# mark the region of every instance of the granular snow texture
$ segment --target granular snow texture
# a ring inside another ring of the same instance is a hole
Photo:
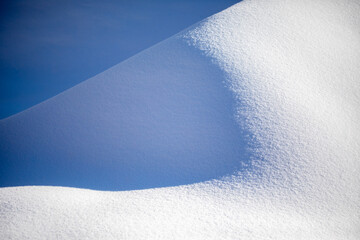
[[[0,239],[293,239],[360,239],[360,2],[356,0],[245,0],[194,25],[180,33],[45,102],[0,122],[1,177],[0,202]],[[68,187],[83,187],[101,190],[133,190],[115,192],[88,190]],[[21,185],[54,185],[67,187],[36,186],[14,187]]]

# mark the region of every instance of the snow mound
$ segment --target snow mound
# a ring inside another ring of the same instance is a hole
[[[147,190],[108,192],[56,187],[17,187],[0,189],[0,238],[22,238],[159,239],[357,239],[360,235],[360,83],[360,3],[355,0],[303,0],[245,0],[203,21],[83,83],[35,107],[0,122],[1,172],[1,185],[6,186],[37,184],[89,187],[96,189],[130,189],[151,188]],[[163,188],[152,188],[160,186],[175,186]]]

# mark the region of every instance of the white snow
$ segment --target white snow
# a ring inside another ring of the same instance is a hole
[[[98,191],[73,188],[36,186],[0,188],[0,239],[277,239],[360,239],[360,229],[360,2],[356,0],[245,0],[207,19],[67,91],[41,104],[0,122],[1,173],[1,184],[9,186],[35,184],[78,187],[89,186],[94,189],[131,190],[135,191]]]

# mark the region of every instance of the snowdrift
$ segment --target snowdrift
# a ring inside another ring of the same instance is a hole
[[[181,35],[167,40],[75,87],[51,99],[28,110],[1,122],[2,150],[2,170],[2,185],[54,185],[89,188],[103,190],[124,190],[187,184],[219,177],[235,172],[242,161],[247,162],[245,141],[234,117],[235,104],[231,92],[224,86],[224,74],[201,51],[190,46]]]
[[[162,239],[357,239],[360,235],[360,83],[360,3],[355,0],[343,1],[245,0],[207,19],[65,92],[34,107],[0,122],[1,175],[0,204],[0,238],[25,238]],[[23,185],[49,185],[90,188],[100,190],[133,190],[137,191],[108,192],[58,187],[9,187]]]

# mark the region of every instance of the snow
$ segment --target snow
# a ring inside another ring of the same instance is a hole
[[[358,239],[360,235],[360,108],[360,3],[355,0],[302,0],[245,0],[188,28],[182,32],[45,102],[0,122],[1,175],[0,202],[0,239],[31,239],[50,238],[67,239],[347,239]],[[97,191],[68,187],[82,187],[100,190],[132,190],[128,191]],[[37,186],[11,187],[22,185],[53,185],[66,187]]]

